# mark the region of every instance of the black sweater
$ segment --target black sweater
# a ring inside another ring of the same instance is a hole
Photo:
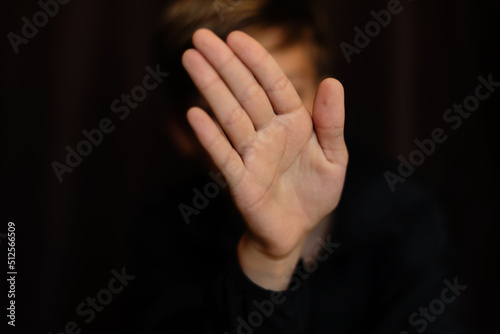
[[[342,198],[335,212],[333,231],[315,252],[318,265],[305,269],[306,259],[300,261],[286,292],[280,293],[263,289],[251,282],[241,270],[236,259],[236,246],[244,227],[240,216],[230,201],[226,188],[213,198],[197,199],[198,208],[193,204],[194,188],[203,193],[205,185],[215,181],[208,176],[177,189],[168,189],[155,196],[140,216],[133,237],[133,246],[127,271],[137,277],[126,292],[125,333],[287,333],[378,333],[382,334],[415,333],[462,333],[454,312],[465,288],[457,277],[448,271],[446,235],[442,218],[435,202],[424,189],[410,180],[398,185],[392,193],[384,178],[385,169],[372,157],[350,147],[350,159]],[[193,209],[188,225],[185,219],[187,205]],[[184,217],[178,207],[183,202]],[[210,195],[217,190],[212,183]]]

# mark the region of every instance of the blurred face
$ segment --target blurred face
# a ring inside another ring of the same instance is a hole
[[[314,61],[314,49],[312,43],[305,41],[301,41],[285,47],[279,46],[282,39],[280,29],[249,29],[245,31],[263,45],[273,57],[290,80],[297,91],[307,109],[312,113],[313,106],[316,90],[319,83],[319,78]],[[196,159],[203,155],[203,149],[198,143],[196,139],[180,132],[179,128],[175,127],[168,130],[170,135],[174,137],[177,147],[185,156],[191,159]],[[200,96],[201,103],[196,104],[210,113],[210,108],[204,99]]]
[[[278,47],[281,40],[281,34],[279,29],[267,29],[265,30],[253,31],[251,30],[247,32],[263,45],[267,49],[290,80],[297,91],[303,102],[310,112],[312,111],[316,89],[319,83],[319,76],[314,61],[314,49],[312,43],[307,41],[300,41],[294,44],[284,47]]]

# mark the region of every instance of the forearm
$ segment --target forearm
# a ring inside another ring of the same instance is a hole
[[[265,251],[251,236],[248,232],[245,232],[239,241],[237,251],[239,264],[246,276],[253,282],[261,287],[269,290],[282,291],[286,290],[289,284],[293,272],[300,258],[307,236],[307,235],[300,239],[296,246],[287,254],[279,258],[268,255]]]

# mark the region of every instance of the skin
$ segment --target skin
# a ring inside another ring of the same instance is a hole
[[[308,49],[299,45],[273,50],[272,34],[260,38],[260,42],[241,31],[232,32],[224,42],[209,30],[200,29],[193,36],[194,49],[187,50],[183,56],[183,65],[212,110],[215,120],[203,109],[194,106],[188,111],[187,118],[199,141],[227,180],[233,201],[245,220],[247,228],[239,242],[237,251],[240,265],[245,274],[256,284],[269,290],[286,290],[289,283],[288,272],[296,266],[309,235],[338,204],[343,186],[348,157],[343,135],[344,123],[344,94],[342,85],[333,78],[324,79],[317,88],[317,75]]]

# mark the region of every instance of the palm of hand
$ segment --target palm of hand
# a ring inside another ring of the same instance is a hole
[[[339,83],[332,79],[325,80],[318,89],[312,116],[304,106],[290,82],[263,48],[255,41],[242,33],[228,37],[228,46],[207,30],[201,30],[192,38],[197,50],[190,50],[183,56],[184,65],[195,83],[210,104],[226,137],[204,111],[198,108],[190,109],[188,119],[200,141],[228,181],[234,202],[244,217],[251,235],[271,256],[280,256],[291,251],[300,239],[311,230],[326,215],[336,207],[342,190],[347,162],[347,152],[343,138],[343,92]]]

